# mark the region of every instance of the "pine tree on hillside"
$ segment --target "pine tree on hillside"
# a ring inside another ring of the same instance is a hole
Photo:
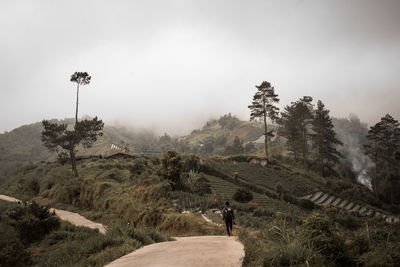
[[[301,155],[303,162],[304,167],[308,169],[309,155],[309,147],[311,131],[311,125],[313,118],[313,112],[312,97],[308,96],[304,96],[304,97],[295,102],[292,102],[290,106],[285,106],[285,111],[281,113],[281,118],[277,121],[280,125],[280,134],[288,139],[287,143],[288,149],[294,153],[297,160],[299,155]]]
[[[70,81],[72,82],[76,82],[77,84],[77,89],[76,108],[76,112],[75,117],[77,123],[78,121],[78,108],[79,100],[78,102],[79,96],[79,89],[80,85],[86,85],[90,83],[91,77],[87,72],[75,72],[75,73],[71,75],[71,77]]]
[[[104,123],[96,117],[91,120],[86,119],[78,122],[78,106],[79,86],[89,84],[91,79],[87,72],[75,72],[71,77],[71,81],[77,83],[77,92],[75,124],[73,130],[69,130],[67,124],[62,124],[52,123],[46,120],[41,121],[44,129],[41,134],[41,139],[45,146],[51,151],[57,151],[61,150],[59,156],[67,152],[69,155],[72,168],[74,175],[78,176],[76,161],[77,146],[81,144],[86,148],[91,147],[96,140],[97,142],[97,137],[104,134],[100,131],[104,128]]]
[[[392,204],[395,202],[400,204],[400,168],[396,154],[400,152],[400,133],[399,122],[388,114],[384,117],[380,119],[382,120],[370,128],[367,136],[368,142],[365,146],[366,154],[369,155],[372,160],[375,164],[375,173],[372,182],[373,188],[377,195]]]
[[[380,162],[379,160],[382,153],[382,151],[379,143],[381,138],[381,123],[378,123],[373,126],[371,126],[367,136],[368,143],[364,146],[366,153],[371,159],[374,162],[375,166],[374,171],[374,175],[371,180],[371,184],[374,192],[378,198],[378,193],[377,186],[378,176],[382,176],[377,172],[384,170],[380,167]]]
[[[309,151],[310,131],[311,125],[313,118],[313,107],[311,103],[313,99],[309,96],[305,96],[298,101],[295,110],[296,115],[298,122],[298,126],[300,131],[301,145],[303,160],[304,167],[307,168],[309,167]]]
[[[317,104],[317,108],[315,112],[314,118],[312,122],[312,129],[314,133],[311,134],[312,142],[312,146],[316,154],[318,164],[321,169],[321,173],[324,177],[326,168],[330,168],[332,164],[338,163],[341,156],[341,154],[334,148],[338,145],[342,145],[342,143],[337,139],[335,131],[333,130],[334,126],[333,126],[331,117],[329,115],[329,110],[325,109],[324,104],[319,100]]]
[[[297,123],[295,110],[296,102],[292,102],[291,105],[287,105],[281,113],[281,116],[278,121],[279,127],[279,135],[285,137],[287,140],[286,144],[289,151],[293,152],[295,160],[299,160],[301,153],[301,142],[299,129]]]
[[[269,156],[268,153],[268,137],[273,136],[272,131],[268,131],[267,122],[267,117],[274,121],[278,118],[279,108],[275,106],[275,103],[279,103],[278,95],[275,93],[274,88],[268,81],[263,81],[261,85],[257,86],[256,84],[257,91],[253,97],[252,104],[247,107],[251,110],[250,120],[254,120],[258,119],[263,120],[264,125],[265,147],[265,152],[267,160]]]

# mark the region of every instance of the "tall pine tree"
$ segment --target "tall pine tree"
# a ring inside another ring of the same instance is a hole
[[[296,110],[295,108],[297,103],[292,101],[291,105],[287,105],[281,113],[281,117],[278,119],[279,129],[279,135],[285,137],[287,140],[286,144],[289,151],[293,152],[295,160],[299,160],[301,153],[301,142],[296,116]]]
[[[316,160],[320,168],[322,176],[325,176],[325,170],[331,168],[332,165],[338,162],[341,155],[335,148],[338,145],[342,145],[342,143],[337,139],[335,131],[333,130],[334,126],[333,126],[331,117],[329,115],[329,110],[325,109],[324,104],[319,99],[312,123],[312,129],[313,133],[311,134],[312,146],[315,152],[316,156]]]
[[[263,121],[264,125],[264,130],[265,142],[264,140],[266,158],[269,159],[268,148],[268,137],[273,136],[272,131],[268,131],[267,118],[269,118],[273,121],[278,118],[279,108],[274,105],[279,102],[278,95],[276,94],[273,86],[267,81],[263,81],[261,85],[257,86],[256,84],[257,91],[253,97],[252,104],[247,107],[251,110],[250,120],[254,120],[259,119]]]
[[[304,167],[308,169],[309,161],[309,148],[311,129],[311,124],[313,117],[313,112],[312,97],[308,96],[304,96],[304,97],[295,102],[292,102],[290,106],[285,106],[285,111],[281,113],[281,118],[277,121],[280,125],[280,131],[281,135],[287,138],[288,149],[294,153],[296,160],[299,155],[301,155],[303,162]]]
[[[59,156],[69,152],[69,154],[72,170],[75,176],[78,176],[76,161],[77,146],[81,143],[83,147],[87,148],[91,147],[98,137],[104,134],[100,131],[104,128],[104,123],[96,117],[91,120],[86,120],[78,121],[78,108],[79,86],[89,84],[91,79],[87,72],[75,72],[71,77],[70,81],[77,83],[77,92],[76,105],[75,124],[73,130],[69,130],[67,124],[61,124],[53,123],[43,119],[42,124],[44,129],[41,135],[41,139],[44,145],[51,151],[57,151],[61,150]]]
[[[372,179],[373,188],[377,195],[384,200],[392,204],[394,203],[399,204],[400,202],[400,170],[399,161],[397,158],[397,154],[400,150],[400,133],[399,122],[388,114],[384,117],[380,119],[382,120],[370,128],[367,136],[368,142],[365,146],[366,154],[370,156],[375,165],[374,177]]]

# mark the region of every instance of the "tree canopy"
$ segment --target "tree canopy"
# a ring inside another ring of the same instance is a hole
[[[252,104],[247,107],[251,110],[250,120],[254,120],[259,119],[263,121],[264,125],[264,130],[265,142],[264,140],[266,157],[268,160],[268,137],[273,136],[272,131],[268,131],[267,118],[269,118],[274,121],[278,118],[279,109],[276,105],[279,101],[278,95],[276,94],[273,86],[267,81],[263,81],[258,87],[256,84],[257,91],[253,97]]]
[[[91,147],[96,140],[97,142],[97,137],[104,134],[100,131],[104,128],[104,123],[96,117],[94,119],[90,120],[87,119],[77,122],[73,130],[68,129],[68,124],[60,124],[52,123],[46,120],[42,121],[43,129],[41,139],[43,143],[50,151],[63,152],[69,152],[73,171],[76,176],[78,176],[76,165],[75,156],[77,149],[77,145],[82,144],[86,148]]]
[[[342,142],[339,141],[333,128],[334,128],[331,117],[329,115],[329,110],[325,109],[324,104],[319,100],[317,104],[317,108],[315,112],[314,118],[312,122],[312,129],[313,133],[311,134],[312,140],[312,146],[315,152],[316,156],[316,160],[321,170],[321,174],[325,176],[325,171],[326,167],[330,168],[334,164],[339,162],[341,155],[336,149],[336,145],[342,145]]]

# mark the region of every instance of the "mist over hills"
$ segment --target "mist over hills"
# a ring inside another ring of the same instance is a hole
[[[244,152],[262,153],[262,142],[256,141],[263,137],[262,123],[256,122],[242,121],[230,113],[221,116],[217,119],[211,119],[198,129],[194,129],[190,134],[181,136],[170,136],[167,132],[160,136],[151,130],[137,129],[120,125],[106,124],[103,131],[104,135],[89,149],[78,148],[78,156],[99,155],[108,155],[119,152],[123,149],[132,154],[140,153],[145,150],[162,152],[168,150],[175,150],[181,153],[190,153],[202,155],[224,155],[226,147],[231,145],[236,136],[242,141],[244,146],[251,143],[255,145],[253,150]],[[51,159],[56,159],[56,153],[51,153],[42,145],[41,138],[42,125],[40,121],[28,125],[24,125],[6,133],[0,134],[0,182],[19,167],[28,162],[34,162]],[[345,145],[340,148],[349,168],[355,172],[355,179],[364,184],[368,184],[368,179],[363,171],[370,163],[361,152],[362,145],[365,141],[365,136],[367,132],[367,125],[362,123],[355,115],[347,118],[333,120],[338,137]],[[272,139],[270,149],[274,154],[287,154],[284,145],[284,137]],[[73,124],[74,118],[59,120],[53,118],[52,122]],[[271,125],[272,129],[276,129],[277,125]]]
[[[6,133],[0,134],[0,181],[6,177],[14,170],[28,162],[34,162],[56,158],[56,153],[49,152],[43,145],[41,141],[41,132],[43,129],[41,121],[27,125],[24,125]],[[116,151],[110,150],[110,145],[113,144],[123,147],[128,146],[141,148],[141,144],[151,144],[157,138],[153,133],[145,131],[134,132],[122,127],[105,126],[103,131],[104,135],[89,149],[78,149],[78,156],[83,156],[95,154],[107,155]],[[74,119],[69,119],[57,120],[55,118],[52,122],[73,124]]]

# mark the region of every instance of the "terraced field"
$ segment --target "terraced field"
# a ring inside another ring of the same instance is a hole
[[[379,211],[375,208],[367,205],[354,203],[345,199],[337,198],[336,196],[321,192],[316,192],[316,193],[305,196],[303,198],[313,201],[315,204],[327,207],[330,206],[339,208],[347,210],[350,213],[357,213],[363,216],[372,216],[384,219],[388,223],[396,223],[400,222],[400,218],[389,214],[389,215],[384,214],[380,209]]]
[[[232,177],[236,173],[238,174],[238,178],[247,182],[264,188],[271,191],[275,191],[276,184],[279,183],[283,186],[285,190],[296,196],[302,196],[314,192],[320,188],[321,184],[316,181],[314,181],[308,176],[304,174],[293,172],[283,166],[275,165],[263,167],[257,164],[253,164],[245,162],[221,162],[209,161],[208,163],[214,168],[220,172],[227,174]]]
[[[232,195],[241,187],[230,182],[224,180],[215,176],[205,175],[205,177],[209,180],[211,187],[213,193],[219,198],[225,201],[225,200],[232,201]],[[252,192],[254,196],[253,202],[257,203],[259,207],[271,209],[275,211],[278,211],[290,213],[294,210],[298,210],[298,208],[289,203],[283,201],[270,198],[268,196]]]

